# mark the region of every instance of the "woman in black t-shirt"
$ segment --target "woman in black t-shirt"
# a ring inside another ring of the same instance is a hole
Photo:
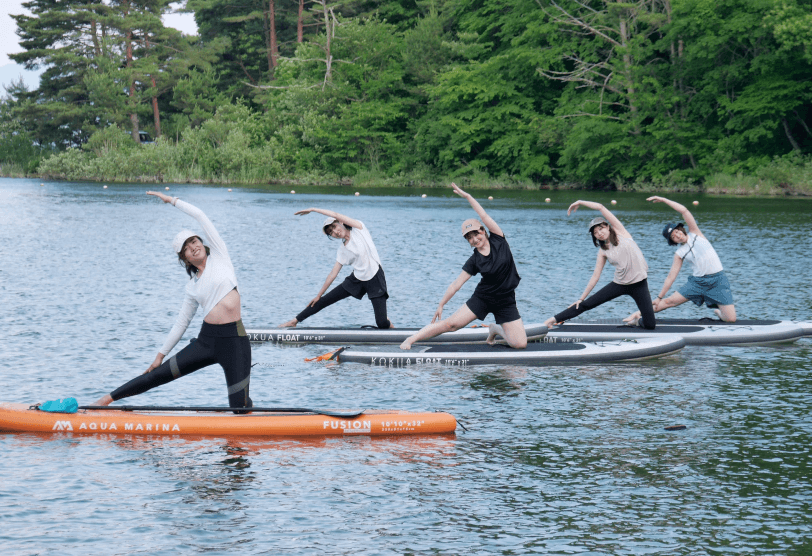
[[[515,290],[520,280],[510,248],[501,229],[473,197],[452,183],[454,192],[466,199],[482,221],[472,218],[462,223],[462,234],[475,251],[463,266],[462,272],[446,291],[430,324],[405,340],[399,348],[409,350],[413,343],[465,327],[475,319],[484,320],[488,313],[493,313],[496,323],[489,326],[488,344],[492,344],[496,335],[500,335],[512,348],[525,348],[527,344],[526,332],[516,305]],[[450,317],[441,321],[443,308],[469,278],[478,273],[483,276],[471,298]]]

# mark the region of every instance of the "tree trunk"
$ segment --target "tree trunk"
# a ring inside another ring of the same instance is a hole
[[[326,41],[325,57],[326,65],[325,77],[322,91],[325,88],[327,83],[331,81],[332,77],[331,73],[332,67],[332,60],[331,49],[332,35],[333,31],[327,6],[327,0],[323,0],[322,4],[325,23]]]
[[[132,126],[132,135],[135,142],[140,144],[139,124],[135,106],[136,106],[135,91],[135,79],[132,72],[133,60],[133,49],[132,45],[133,39],[133,34],[132,30],[128,29],[125,34],[126,40],[126,67],[128,71],[129,87],[128,96],[129,94],[131,108],[130,119]],[[127,17],[129,10],[129,4],[123,16]]]
[[[799,145],[792,134],[786,118],[782,118],[782,123],[787,137],[794,151],[799,151],[801,150]]]
[[[94,51],[96,57],[101,57],[101,50],[98,38],[97,23],[95,19],[91,19],[91,32]]]
[[[269,16],[270,38],[270,51],[272,71],[278,66],[278,43],[275,22],[275,0],[269,0]]]
[[[161,130],[160,115],[158,105],[157,93],[152,97],[153,114],[154,118],[154,122],[156,137],[161,137],[162,133]],[[151,75],[152,87],[157,91],[157,87],[155,78]]]
[[[302,44],[303,40],[303,18],[304,4],[304,0],[299,0],[298,14],[297,23],[297,42]]]

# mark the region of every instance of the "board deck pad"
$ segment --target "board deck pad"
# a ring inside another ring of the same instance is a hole
[[[631,326],[619,319],[574,320],[552,327],[544,340],[549,342],[566,341],[605,341],[626,338],[659,337],[670,334],[682,335],[688,345],[762,345],[795,341],[804,335],[804,329],[799,324],[789,321],[767,320],[739,320],[734,323],[725,322],[717,319],[702,318],[704,319],[657,319],[655,330],[648,330],[638,326]]]

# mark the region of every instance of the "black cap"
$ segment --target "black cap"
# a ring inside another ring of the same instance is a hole
[[[673,230],[679,227],[684,227],[684,223],[669,223],[663,228],[662,234],[665,238],[667,240],[668,244],[672,246],[678,244],[671,239],[671,234]]]

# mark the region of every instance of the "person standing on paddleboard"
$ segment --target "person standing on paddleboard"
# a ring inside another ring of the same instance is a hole
[[[203,229],[204,244],[200,236],[188,230],[183,230],[173,239],[173,249],[190,278],[185,288],[185,297],[178,317],[168,337],[152,363],[145,372],[97,401],[95,405],[105,406],[117,400],[139,394],[218,362],[224,368],[230,407],[251,408],[252,403],[249,393],[251,362],[251,347],[241,319],[241,299],[234,269],[225,244],[209,218],[198,208],[177,198],[148,190],[147,194],[157,197],[196,219]],[[203,322],[198,338],[165,362],[164,358],[171,352],[186,330],[199,305],[204,309]]]
[[[589,230],[594,246],[599,247],[595,268],[593,274],[580,298],[566,309],[545,321],[549,329],[553,324],[569,320],[585,312],[623,295],[631,295],[642,315],[638,323],[644,328],[651,330],[655,329],[656,323],[647,281],[647,272],[648,266],[642,253],[632,237],[615,215],[600,203],[578,200],[570,205],[566,214],[574,214],[580,205],[599,212],[603,215],[593,219],[589,225]],[[590,297],[586,298],[597,283],[607,261],[615,267],[614,280]]]
[[[660,292],[653,302],[654,311],[658,312],[691,301],[699,307],[705,302],[723,322],[735,322],[737,317],[731,288],[719,257],[711,244],[700,230],[691,212],[681,204],[659,196],[651,196],[647,200],[655,203],[663,202],[680,214],[688,227],[687,234],[683,223],[670,223],[665,226],[662,233],[670,246],[679,245],[675,253],[672,265]],[[693,272],[684,286],[667,298],[665,296],[675,281],[684,261],[691,262]],[[640,312],[636,312],[623,320],[630,321],[640,317]]]
[[[322,231],[327,236],[341,241],[337,251],[336,262],[319,292],[297,316],[281,325],[281,327],[294,327],[307,318],[327,307],[350,296],[360,300],[366,294],[372,304],[377,328],[382,329],[395,328],[387,316],[387,300],[389,296],[384,272],[379,256],[369,231],[363,222],[332,211],[316,208],[297,211],[294,215],[304,215],[314,212],[327,216],[322,225]],[[324,295],[345,264],[353,267],[353,272],[338,286]]]
[[[511,347],[521,349],[527,346],[526,332],[515,302],[515,290],[521,279],[519,275],[509,246],[500,227],[471,195],[452,183],[451,187],[455,193],[467,200],[481,220],[468,219],[462,223],[462,234],[474,251],[462,268],[462,272],[447,289],[439,304],[430,324],[405,340],[399,347],[404,350],[409,350],[413,343],[463,328],[475,319],[484,320],[489,313],[493,313],[496,323],[490,325],[487,343],[493,344],[496,334],[500,335]],[[469,279],[478,273],[483,276],[470,299],[449,318],[441,320],[444,306]]]

